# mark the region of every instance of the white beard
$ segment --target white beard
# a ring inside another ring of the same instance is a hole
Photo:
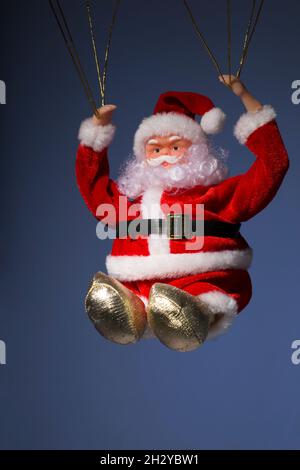
[[[135,199],[145,191],[151,187],[158,186],[165,190],[179,189],[184,188],[188,189],[200,185],[207,186],[221,182],[228,176],[228,168],[226,164],[227,154],[222,150],[219,151],[219,155],[208,146],[207,142],[193,145],[189,148],[186,155],[180,159],[180,163],[171,166],[167,168],[163,166],[153,167],[149,165],[145,160],[141,162],[135,158],[131,159],[126,163],[122,173],[118,180],[118,185],[120,192],[131,199]]]

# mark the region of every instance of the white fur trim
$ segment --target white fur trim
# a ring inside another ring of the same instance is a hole
[[[200,125],[193,119],[185,115],[173,112],[168,113],[159,113],[144,119],[140,125],[135,135],[134,142],[134,152],[137,158],[142,160],[145,156],[145,145],[148,139],[157,135],[162,136],[166,136],[170,134],[175,134],[180,136],[189,140],[194,144],[198,143],[206,137],[202,130]]]
[[[238,307],[237,303],[234,298],[219,291],[211,291],[198,296],[199,299],[209,306],[213,315],[220,315],[220,318],[216,322],[211,325],[208,335],[207,339],[212,339],[226,332],[226,331],[231,325],[238,312]]]
[[[203,130],[206,134],[216,134],[222,131],[226,118],[226,116],[223,111],[219,108],[214,108],[204,114],[201,120],[201,126]]]
[[[234,129],[234,134],[235,136],[241,144],[245,144],[250,135],[256,130],[266,124],[270,122],[276,118],[276,113],[272,106],[268,105],[265,105],[258,111],[254,113],[248,112],[242,115],[238,121]]]
[[[108,274],[121,281],[132,281],[158,278],[159,279],[179,277],[189,275],[226,269],[249,269],[252,259],[252,249],[245,250],[227,250],[216,252],[203,252],[176,254],[163,254],[148,256],[115,256],[109,255],[106,259],[106,265]]]
[[[94,125],[92,118],[84,120],[81,126],[79,132],[79,139],[81,142],[81,144],[91,148],[95,151],[98,152],[109,146],[112,141],[115,134],[116,129],[114,125],[110,124],[104,126]]]
[[[143,219],[165,219],[165,215],[161,209],[161,203],[160,203],[163,191],[161,188],[155,187],[149,189],[144,192],[143,197],[141,203],[141,211]],[[148,247],[150,255],[155,255],[166,254],[170,253],[170,241],[165,236],[156,234],[151,234],[147,239],[148,243]]]

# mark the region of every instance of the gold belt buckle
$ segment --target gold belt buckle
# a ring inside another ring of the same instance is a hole
[[[185,235],[185,231],[187,227],[186,219],[190,224],[190,219],[189,215],[179,214],[168,214],[166,219],[167,223],[167,238],[171,240],[181,240],[186,238]],[[176,221],[181,220],[181,233],[176,233],[176,227],[175,226],[176,222]]]

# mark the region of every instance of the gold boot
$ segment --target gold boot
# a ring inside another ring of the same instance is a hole
[[[166,284],[157,283],[153,285],[150,294],[148,309],[148,320],[151,327],[155,334],[162,343],[173,350],[185,352],[194,350],[203,344],[207,336],[210,322],[210,312],[203,302],[191,295],[176,287]]]
[[[99,272],[94,277],[92,281],[86,298],[85,305],[88,315],[98,332],[107,339],[113,342],[124,345],[137,342],[143,334],[147,324],[144,304],[136,295],[116,280],[104,274]]]

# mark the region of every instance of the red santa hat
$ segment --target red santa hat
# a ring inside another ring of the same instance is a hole
[[[135,135],[134,142],[134,153],[138,159],[145,159],[145,143],[154,136],[164,136],[174,134],[189,140],[194,144],[198,143],[206,139],[206,134],[216,134],[222,130],[225,119],[225,115],[221,109],[215,107],[212,101],[206,96],[190,92],[174,92],[161,93],[155,108],[153,115],[143,120],[138,129]],[[202,116],[200,124],[195,120],[196,114]]]

